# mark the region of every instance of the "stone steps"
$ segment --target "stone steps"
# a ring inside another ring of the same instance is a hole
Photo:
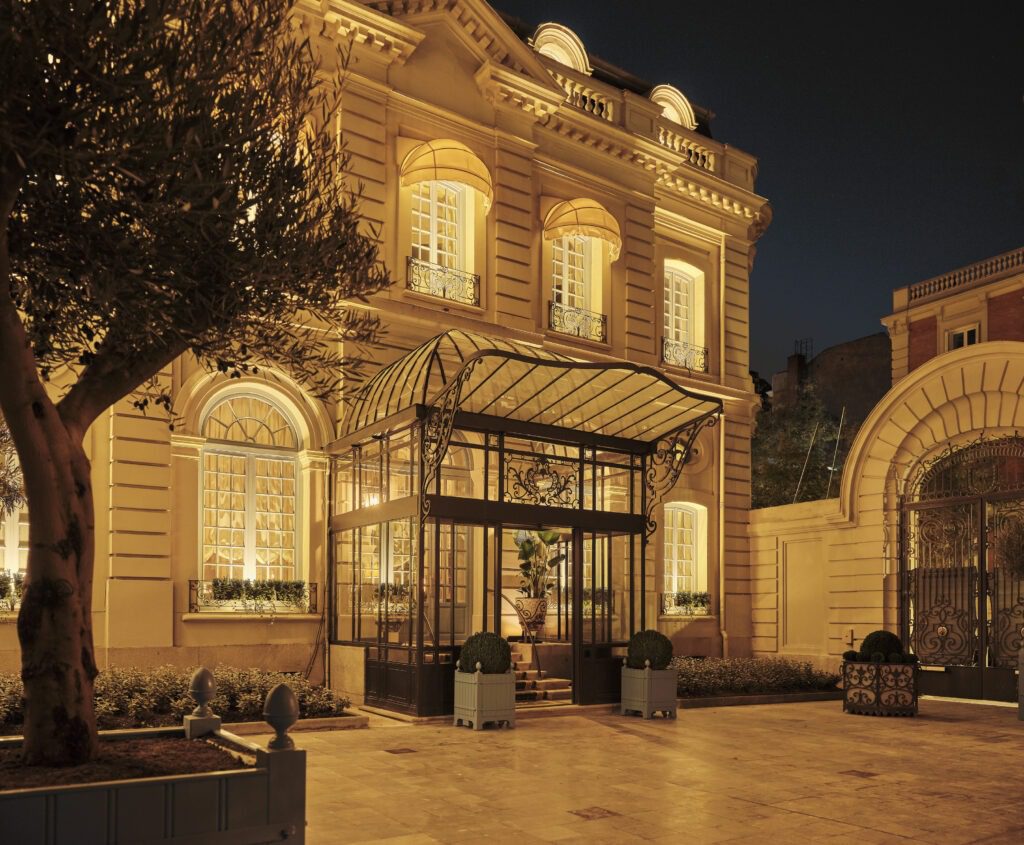
[[[572,701],[572,683],[569,679],[549,677],[548,671],[534,668],[532,648],[518,643],[512,652],[512,668],[516,678],[516,703],[523,703],[543,701]]]

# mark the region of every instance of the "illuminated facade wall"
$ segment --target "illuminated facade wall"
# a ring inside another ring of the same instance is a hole
[[[388,326],[377,360],[383,365],[448,327],[512,338],[585,360],[623,359],[659,367],[674,380],[725,401],[724,421],[699,439],[696,456],[670,500],[690,505],[691,524],[703,537],[673,538],[671,555],[698,560],[672,563],[673,584],[703,586],[711,595],[711,615],[694,620],[666,614],[658,623],[690,654],[718,654],[750,652],[752,635],[748,572],[749,436],[755,399],[749,374],[749,277],[756,242],[771,220],[770,206],[754,192],[755,158],[709,137],[709,115],[668,84],[649,89],[592,56],[570,30],[553,23],[519,34],[482,0],[448,0],[431,4],[331,1],[300,4],[306,30],[353,45],[338,130],[349,154],[351,183],[362,188],[361,213],[379,235],[395,285],[370,303]],[[345,407],[316,402],[285,378],[228,380],[206,374],[187,356],[162,374],[174,397],[175,426],[121,402],[96,423],[89,437],[98,510],[95,625],[99,661],[136,664],[222,662],[301,670],[310,656],[325,600],[327,449]],[[261,615],[225,604],[222,612],[192,612],[197,581],[241,572],[245,576],[294,576],[320,588],[316,612]],[[210,417],[229,398],[268,404],[285,436],[212,433]],[[13,625],[0,627],[0,665],[17,665],[17,643]],[[648,590],[663,592],[662,536],[658,533]]]
[[[1024,252],[1023,248],[894,292],[894,313],[882,319],[892,338],[893,386],[863,422],[844,467],[840,498],[751,511],[751,535],[754,653],[791,655],[834,666],[842,653],[876,628],[898,629],[899,516],[900,498],[908,493],[908,480],[946,450],[1024,433],[1024,312]],[[960,344],[952,335],[973,328],[977,334]]]

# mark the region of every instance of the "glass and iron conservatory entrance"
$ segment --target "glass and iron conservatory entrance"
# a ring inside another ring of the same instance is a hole
[[[355,397],[340,438],[333,446],[330,606],[332,672],[360,673],[366,703],[419,715],[445,714],[452,711],[453,674],[461,645],[473,631],[496,631],[514,641],[529,642],[536,659],[557,662],[572,679],[572,700],[579,704],[618,701],[620,661],[630,634],[657,618],[654,572],[648,568],[648,544],[655,527],[655,506],[678,479],[700,429],[714,424],[723,409],[720,400],[688,392],[652,368],[625,362],[581,362],[525,344],[448,330],[378,372]],[[540,579],[529,580],[522,549],[544,537],[545,571]]]

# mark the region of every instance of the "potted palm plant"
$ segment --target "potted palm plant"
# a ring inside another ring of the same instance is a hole
[[[621,715],[631,711],[640,713],[644,719],[650,719],[657,711],[670,718],[676,718],[678,677],[676,670],[669,667],[673,654],[672,643],[666,636],[655,630],[647,630],[633,634],[629,642],[627,655],[622,669],[621,690]]]
[[[868,634],[863,640],[859,651],[849,649],[843,656],[844,712],[868,715],[916,715],[918,710],[917,677],[917,656],[905,653],[900,638],[888,631],[880,630]]]
[[[554,571],[565,558],[564,554],[552,553],[551,548],[560,538],[560,534],[554,531],[542,529],[538,531],[518,531],[514,538],[520,564],[520,591],[522,597],[516,599],[515,606],[524,629],[524,636],[535,638],[543,627],[546,619],[548,603],[547,598],[555,582]]]
[[[454,724],[458,726],[465,723],[479,731],[486,722],[504,723],[511,727],[515,727],[515,675],[511,669],[511,650],[508,641],[491,631],[471,635],[462,646],[459,659],[456,665],[454,699]]]

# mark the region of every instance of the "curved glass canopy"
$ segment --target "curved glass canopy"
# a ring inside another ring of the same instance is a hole
[[[654,368],[623,361],[591,362],[581,361],[521,342],[497,339],[461,330],[450,330],[436,336],[379,371],[357,392],[341,432],[344,439],[415,406],[435,407],[448,401],[458,411],[652,444],[690,424],[722,412],[722,403],[719,399],[698,394],[677,385]]]

